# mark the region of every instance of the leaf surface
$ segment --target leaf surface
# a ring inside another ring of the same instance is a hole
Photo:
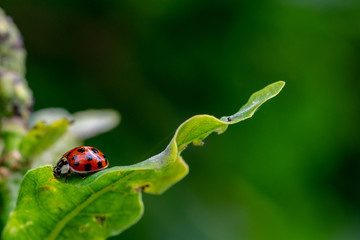
[[[27,159],[31,157],[35,156],[45,150],[57,141],[67,130],[70,124],[69,120],[63,119],[59,119],[50,124],[46,124],[45,122],[41,121],[36,124],[35,125],[22,140],[20,144],[20,152],[24,158],[22,159]]]
[[[118,234],[139,220],[143,213],[142,192],[160,194],[184,177],[188,172],[188,167],[180,155],[187,145],[191,143],[198,145],[202,144],[202,140],[213,132],[221,133],[225,131],[228,125],[239,122],[252,116],[258,107],[266,101],[278,94],[284,85],[284,82],[276,82],[253,94],[247,103],[236,114],[218,119],[209,115],[198,115],[189,119],[179,126],[172,140],[163,152],[135,165],[114,167],[101,171],[89,176],[84,180],[73,175],[66,184],[63,178],[57,179],[53,176],[51,166],[44,166],[29,171],[25,176],[21,186],[16,209],[12,214],[3,234],[4,239],[11,240],[34,239],[105,239],[110,236]]]

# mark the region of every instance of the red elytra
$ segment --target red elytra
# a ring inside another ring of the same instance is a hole
[[[63,157],[65,157],[69,163],[70,168],[73,172],[80,173],[86,173],[100,170],[105,168],[108,167],[109,163],[103,153],[97,149],[93,147],[87,146],[81,146],[83,147],[79,147],[72,149],[63,155]]]
[[[84,177],[79,173],[88,173],[98,171],[104,169],[108,167],[109,163],[104,154],[97,149],[93,147],[87,146],[83,146],[72,149],[64,154],[57,163],[53,170],[54,177],[58,177],[62,174],[67,174],[65,180],[66,182],[69,175],[70,176],[72,172],[79,174],[83,179]]]

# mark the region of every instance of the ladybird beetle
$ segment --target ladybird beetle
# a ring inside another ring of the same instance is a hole
[[[80,173],[88,173],[98,171],[104,169],[108,167],[109,163],[104,154],[97,149],[93,147],[87,146],[83,146],[72,149],[64,154],[57,163],[53,170],[54,177],[58,177],[62,174],[66,174],[65,182],[72,172],[79,174],[84,180],[84,178]]]

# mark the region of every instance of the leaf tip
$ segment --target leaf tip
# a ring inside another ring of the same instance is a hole
[[[272,89],[270,90],[272,93],[272,97],[274,97],[282,90],[286,83],[285,81],[279,81],[275,82],[265,87],[265,89]]]

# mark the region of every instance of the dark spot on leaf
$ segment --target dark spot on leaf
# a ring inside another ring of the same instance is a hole
[[[98,153],[98,150],[94,148],[91,148],[91,149],[95,154]]]
[[[33,136],[37,139],[39,139],[43,136],[39,133],[37,133]]]
[[[75,161],[74,164],[75,166],[79,166],[79,161]]]
[[[150,187],[150,184],[146,184],[142,186],[138,186],[137,188],[134,188],[138,191],[143,191],[147,188]]]
[[[93,166],[89,163],[87,164],[85,164],[84,167],[85,171],[91,171],[92,167]]]
[[[140,187],[143,192],[146,188],[147,188],[151,186],[148,184],[145,185]]]
[[[88,161],[91,161],[93,159],[91,155],[90,154],[86,154],[86,157]]]
[[[100,160],[97,164],[97,166],[100,170],[102,167],[102,162]]]
[[[232,117],[229,116],[227,119],[230,123],[232,121]]]
[[[79,231],[80,233],[85,232],[88,228],[89,225],[87,224],[84,225],[79,227]]]
[[[51,186],[47,185],[43,186],[40,188],[43,190],[48,190],[52,188]]]
[[[81,153],[85,152],[85,149],[84,148],[80,148],[76,150]]]
[[[102,228],[104,226],[107,219],[107,216],[101,215],[97,215],[99,216],[95,216],[95,219]]]

